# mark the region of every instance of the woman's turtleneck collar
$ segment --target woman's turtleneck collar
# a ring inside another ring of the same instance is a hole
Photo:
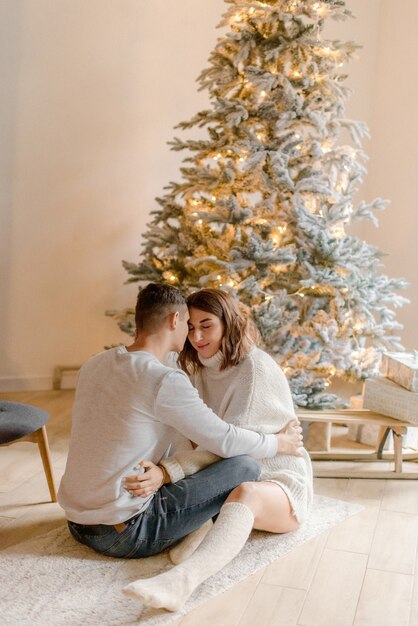
[[[219,371],[223,361],[223,355],[220,349],[219,351],[209,358],[205,358],[198,354],[198,358],[200,362],[203,366],[211,369],[214,371]]]

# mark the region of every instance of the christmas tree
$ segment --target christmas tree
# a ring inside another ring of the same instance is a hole
[[[381,349],[402,349],[394,332],[401,328],[392,309],[407,301],[394,292],[406,286],[404,281],[380,274],[382,254],[374,247],[345,231],[352,221],[368,219],[376,223],[374,212],[387,204],[381,199],[353,204],[365,171],[362,141],[368,134],[366,124],[345,118],[345,103],[349,93],[341,67],[354,55],[357,45],[327,40],[322,35],[325,19],[343,20],[351,16],[342,0],[225,0],[229,6],[219,26],[226,27],[209,58],[209,67],[199,75],[200,88],[209,90],[210,106],[179,126],[182,130],[202,128],[207,131],[203,139],[173,139],[172,150],[187,150],[180,182],[170,183],[144,236],[144,247],[139,264],[123,262],[131,281],[164,281],[179,287],[187,293],[203,287],[223,288],[234,294],[252,315],[267,349],[286,371],[296,405],[311,407],[335,406],[337,398],[326,389],[334,377],[355,381],[376,373]],[[116,315],[122,330],[133,331],[132,311],[126,310]]]

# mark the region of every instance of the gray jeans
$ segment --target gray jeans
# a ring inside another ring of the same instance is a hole
[[[230,492],[242,482],[256,481],[261,473],[257,460],[245,455],[221,460],[194,474],[174,483],[163,486],[157,491],[147,509],[116,528],[108,525],[81,525],[69,521],[68,526],[73,537],[78,541],[107,556],[123,558],[136,558],[147,557],[158,553],[174,544],[217,514]]]

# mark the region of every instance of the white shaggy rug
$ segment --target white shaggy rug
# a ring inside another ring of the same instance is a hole
[[[70,535],[64,526],[7,549],[0,556],[0,623],[6,625],[44,626],[63,625],[67,626],[108,625],[118,626],[132,624],[144,626],[162,626],[179,617],[179,613],[168,613],[162,610],[144,609],[139,603],[122,595],[121,588],[135,579],[152,576],[166,569],[170,564],[167,553],[145,559],[127,560],[104,557],[79,544]],[[261,568],[289,552],[301,544],[361,510],[359,505],[315,495],[313,510],[309,521],[296,531],[283,535],[254,532],[243,550],[227,567],[200,586],[189,600],[183,612],[187,613],[210,598],[224,591]]]

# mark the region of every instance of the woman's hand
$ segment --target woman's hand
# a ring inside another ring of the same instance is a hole
[[[127,476],[124,478],[123,485],[126,490],[134,497],[146,497],[152,494],[162,486],[165,477],[162,468],[150,461],[143,461],[138,464],[137,468],[143,468],[143,473]]]
[[[296,456],[302,456],[303,441],[302,428],[299,421],[295,418],[289,422],[283,430],[276,434],[276,436],[278,443],[278,454],[284,454]]]

